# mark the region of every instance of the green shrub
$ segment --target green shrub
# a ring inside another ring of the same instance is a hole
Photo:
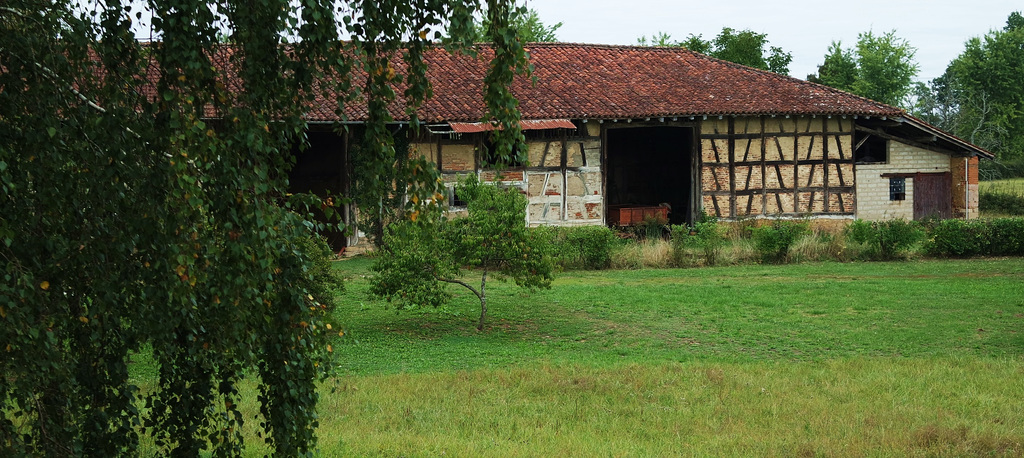
[[[871,222],[865,220],[857,219],[846,228],[845,231],[847,237],[851,242],[859,244],[871,244],[875,237],[876,231]]]
[[[808,223],[800,222],[776,220],[772,224],[753,228],[753,237],[762,262],[771,263],[784,263],[788,258],[789,249],[797,239],[808,231]]]
[[[870,259],[891,260],[905,257],[907,252],[925,237],[925,232],[919,223],[902,219],[893,219],[891,220],[871,222],[860,220],[854,221],[847,229],[847,237],[852,242],[864,245],[865,249],[863,255]]]
[[[938,256],[967,257],[972,256],[989,254],[989,226],[985,221],[981,220],[966,221],[957,219],[948,219],[939,222],[932,227],[928,243],[926,249],[930,254]]]
[[[303,283],[305,287],[313,297],[313,301],[321,305],[328,311],[333,310],[336,305],[336,294],[343,290],[343,283],[340,276],[333,270],[331,262],[334,255],[324,238],[319,236],[308,236],[298,240],[298,249],[302,252],[302,256],[311,261],[311,267]]]
[[[1024,218],[1016,217],[1011,218],[1001,218],[990,220],[988,226],[989,245],[990,249],[989,254],[994,255],[1005,255],[1024,256]]]
[[[543,237],[551,247],[555,263],[564,270],[583,269],[602,269],[607,268],[611,265],[612,250],[618,239],[612,230],[603,226],[590,226],[560,227],[544,226],[533,229]]]
[[[715,219],[703,218],[692,226],[679,225],[671,226],[671,237],[672,261],[677,266],[690,266],[699,264],[698,259],[702,255],[705,265],[709,266],[718,264],[725,240],[724,231],[717,223]]]
[[[667,221],[663,218],[659,217],[646,216],[642,221],[630,227],[626,230],[634,235],[640,240],[655,239],[662,239],[669,229]]]
[[[983,212],[1002,215],[1024,215],[1024,196],[1011,192],[995,190],[984,190],[979,192],[979,210]]]
[[[671,256],[673,265],[677,267],[683,267],[694,266],[698,264],[698,258],[692,245],[692,239],[694,235],[690,227],[686,225],[670,225]]]
[[[567,228],[565,239],[566,246],[571,248],[574,252],[580,268],[585,269],[603,269],[609,266],[611,258],[611,251],[617,238],[612,230],[604,226],[583,226]]]

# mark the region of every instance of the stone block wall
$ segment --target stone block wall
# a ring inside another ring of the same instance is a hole
[[[526,164],[500,171],[484,168],[481,163],[481,153],[487,133],[466,134],[452,138],[432,136],[410,145],[411,154],[425,155],[439,165],[443,179],[450,191],[449,196],[454,197],[452,190],[457,182],[468,173],[474,173],[482,180],[518,188],[528,199],[527,222],[530,226],[547,225],[604,225],[600,124],[596,123],[582,123],[576,131],[563,130],[539,134],[527,133]],[[450,211],[457,215],[465,209],[455,206]]]
[[[906,178],[905,192],[906,198],[901,201],[890,200],[889,177],[882,175],[950,172],[950,156],[930,151],[890,140],[888,144],[888,163],[856,164],[857,198],[857,207],[856,218],[870,220],[904,219],[912,220],[914,216],[913,194],[914,180],[911,175]]]
[[[527,223],[532,226],[547,225],[604,225],[600,126],[596,123],[582,123],[581,128],[556,139],[528,139],[531,155],[527,169],[527,195],[529,202],[527,214]]]

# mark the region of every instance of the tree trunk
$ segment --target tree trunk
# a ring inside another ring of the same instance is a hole
[[[482,277],[479,297],[481,302],[481,313],[479,323],[477,329],[482,332],[483,328],[487,309],[486,305],[486,301],[485,288],[487,276],[487,271],[488,270],[484,269]]]

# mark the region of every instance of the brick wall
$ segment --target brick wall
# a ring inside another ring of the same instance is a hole
[[[856,180],[857,218],[868,220],[905,219],[913,220],[913,178],[906,178],[906,199],[902,201],[890,201],[889,178],[880,175],[887,174],[936,173],[950,171],[950,157],[946,155],[914,147],[894,141],[888,141],[888,162],[875,164],[857,164],[855,168]]]
[[[952,176],[952,209],[954,218],[966,218],[970,219],[979,217],[978,186],[978,169],[979,161],[977,157],[972,158],[950,157],[950,165]]]
[[[845,117],[798,117],[742,117],[702,120],[700,130],[701,186],[703,211],[722,218],[773,217],[781,216],[802,217],[808,215],[850,218],[854,211],[853,136],[853,120]]]

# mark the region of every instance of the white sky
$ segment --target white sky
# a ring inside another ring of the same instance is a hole
[[[739,30],[747,29],[766,34],[770,44],[793,54],[790,75],[801,79],[816,71],[832,41],[840,39],[845,49],[855,45],[858,33],[871,30],[879,34],[895,29],[898,36],[917,48],[916,59],[920,69],[917,80],[927,81],[941,75],[950,61],[961,53],[968,38],[985,34],[990,30],[1003,28],[1011,11],[1024,11],[1024,2],[1000,0],[862,0],[850,2],[811,0],[780,1],[758,0],[707,0],[699,2],[676,0],[525,0],[528,8],[536,9],[543,24],[552,25],[562,21],[563,25],[557,32],[557,39],[564,42],[634,45],[640,36],[651,36],[660,31],[669,33],[674,40],[683,40],[690,34],[700,34],[705,39],[713,39],[724,26]]]

